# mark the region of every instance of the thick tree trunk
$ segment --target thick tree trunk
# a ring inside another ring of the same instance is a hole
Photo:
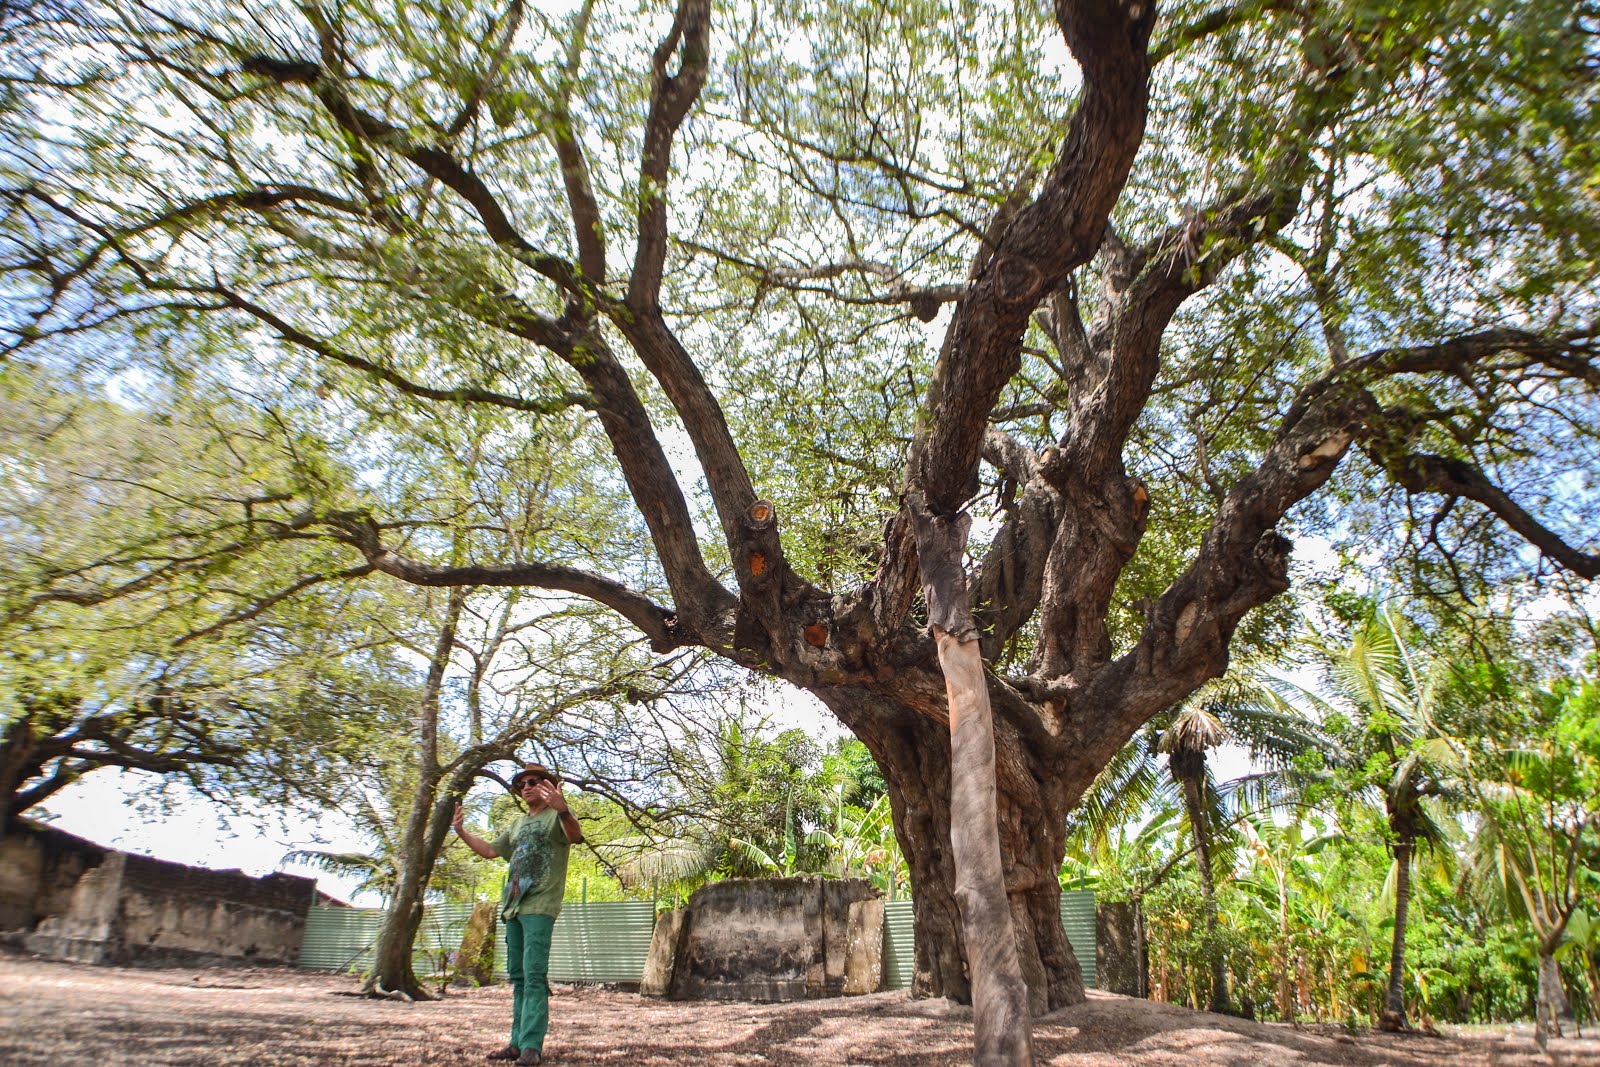
[[[66,766],[73,742],[62,737],[68,724],[62,713],[47,706],[41,714],[24,696],[22,713],[7,723],[0,733],[0,837],[7,836],[20,815],[67,787],[75,780],[75,771]],[[55,763],[55,768],[47,770],[47,764]]]
[[[420,786],[407,827],[397,878],[396,891],[388,907],[374,951],[374,968],[362,987],[363,992],[378,994],[401,992],[419,1001],[433,998],[415,974],[413,959],[415,940],[424,915],[426,895],[435,866],[449,836],[451,816],[479,764],[457,762],[448,774],[428,785],[425,808]]]
[[[897,838],[910,866],[915,907],[915,952],[912,994],[921,997],[943,996],[968,1004],[972,996],[954,888],[955,872],[950,847],[950,737],[943,725],[905,705],[855,689],[824,689],[816,693],[873,753],[887,784]],[[1023,740],[1000,723],[995,735],[997,769],[999,842],[1021,971],[1028,982],[1030,1008],[1035,1014],[1085,1001],[1081,969],[1060,923],[1060,891],[1057,879],[1064,847],[1065,821],[1052,815],[1061,810],[1039,784],[1039,770]]]
[[[37,743],[33,730],[32,713],[27,712],[7,723],[0,735],[0,838],[10,833],[12,821],[23,809],[19,800],[24,782],[39,774],[43,763],[35,755]]]
[[[1389,977],[1384,1010],[1379,1022],[1383,1030],[1398,1031],[1406,1028],[1406,1020],[1403,987],[1406,931],[1409,904],[1411,859],[1414,843],[1410,835],[1405,835],[1396,841],[1394,851],[1396,866],[1396,897]]]
[[[421,848],[411,851],[409,839],[406,857],[402,863],[394,895],[388,903],[374,952],[373,968],[362,985],[362,992],[377,994],[401,993],[415,1000],[433,999],[415,974],[412,957],[415,939],[423,918],[425,897],[431,862],[424,869]]]
[[[363,992],[378,994],[401,992],[415,1000],[434,999],[415,974],[413,959],[415,941],[424,913],[425,899],[432,873],[444,845],[457,793],[446,787],[443,802],[438,799],[441,784],[436,779],[418,786],[403,840],[395,892],[387,907],[375,949],[373,969],[361,988]]]

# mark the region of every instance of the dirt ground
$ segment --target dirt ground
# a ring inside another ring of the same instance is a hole
[[[352,998],[350,977],[294,970],[122,969],[58,963],[0,955],[0,1066],[51,1067],[64,1064],[210,1065],[402,1065],[482,1064],[484,1055],[500,1046],[511,1012],[505,986],[454,993],[440,1002],[413,1004]],[[618,991],[557,987],[545,1059],[559,1065],[611,1064],[722,1067],[751,1064],[921,1067],[970,1063],[971,1012],[944,1001],[911,1001],[902,993],[777,1005],[665,1002]],[[1252,1023],[1094,992],[1089,1002],[1039,1019],[1034,1030],[1037,1061],[1057,1067],[1108,1067],[1112,1065],[1355,1065],[1359,1067],[1507,1067],[1520,1064],[1600,1065],[1600,1039],[1589,1036],[1556,1042],[1549,1058],[1540,1054],[1527,1027],[1484,1029],[1438,1037],[1346,1034],[1335,1028]]]

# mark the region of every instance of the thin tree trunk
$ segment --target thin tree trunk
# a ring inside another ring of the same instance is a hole
[[[1388,1031],[1399,1031],[1407,1028],[1403,990],[1404,976],[1405,948],[1410,890],[1411,858],[1414,846],[1414,840],[1407,834],[1397,840],[1394,847],[1394,856],[1397,867],[1395,912],[1388,983],[1384,1011],[1380,1020],[1381,1029]]]
[[[1033,1064],[1028,990],[1016,950],[1016,936],[1003,878],[998,833],[992,715],[978,642],[936,631],[940,661],[948,684],[952,746],[951,846],[956,863],[956,898],[961,911],[973,987],[975,1023],[975,1067]]]
[[[1279,972],[1279,983],[1280,1021],[1292,1024],[1295,1018],[1292,984],[1290,973],[1290,950],[1289,927],[1287,909],[1287,886],[1280,880],[1279,891],[1280,949]]]
[[[951,850],[955,871],[955,896],[960,913],[974,997],[974,1067],[1032,1067],[1030,994],[1017,951],[1016,932],[1006,891],[1000,848],[993,715],[978,635],[967,600],[963,558],[970,519],[966,514],[933,516],[918,499],[911,501],[920,572],[947,697],[951,743]]]
[[[1584,954],[1585,964],[1585,970],[1591,1006],[1591,1021],[1600,1021],[1600,967],[1597,967],[1595,954],[1586,950]]]
[[[1209,826],[1204,803],[1204,753],[1188,753],[1198,759],[1198,767],[1191,766],[1175,752],[1168,762],[1181,781],[1194,844],[1202,895],[1202,915],[1206,936],[1206,949],[1212,984],[1208,1007],[1209,1012],[1229,1014],[1230,1006],[1227,971],[1218,940],[1219,923],[1210,852]]]
[[[443,625],[430,660],[429,670],[417,711],[418,750],[415,769],[416,779],[398,861],[399,870],[395,892],[388,906],[375,950],[374,968],[361,988],[368,993],[402,993],[415,1000],[433,999],[416,976],[412,960],[416,935],[422,920],[426,892],[433,868],[444,842],[449,818],[440,818],[438,734],[439,700],[467,590],[452,588]]]
[[[1554,946],[1541,944],[1539,949],[1535,1023],[1535,1036],[1540,1049],[1545,1049],[1551,1037],[1561,1037],[1563,1033],[1562,1021],[1574,1018],[1571,1007],[1562,983],[1558,964],[1554,956]]]
[[[1148,974],[1149,966],[1145,925],[1142,904],[1142,895],[1134,898],[1134,919],[1135,951],[1138,974],[1137,994],[1140,998],[1149,999],[1150,993]]]

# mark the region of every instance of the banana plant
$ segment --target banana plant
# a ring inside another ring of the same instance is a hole
[[[1299,881],[1304,875],[1303,858],[1322,851],[1337,835],[1306,835],[1304,826],[1297,820],[1280,825],[1260,817],[1245,822],[1245,831],[1252,863],[1252,871],[1238,883],[1253,897],[1257,908],[1270,908],[1277,925],[1279,986],[1277,991],[1281,1022],[1293,1022],[1295,1007],[1291,960],[1295,927],[1291,920],[1299,904]]]
[[[1589,989],[1592,1017],[1600,1018],[1600,911],[1592,910],[1596,907],[1593,903],[1574,912],[1568,923],[1565,941],[1557,951],[1558,958],[1576,957],[1583,970]],[[1600,896],[1600,883],[1593,887]]]
[[[806,843],[828,849],[827,873],[840,877],[864,876],[877,888],[893,897],[897,888],[909,885],[909,870],[894,833],[891,808],[887,794],[881,794],[865,808],[854,807],[839,801],[834,810],[833,829],[814,831],[806,837]]]

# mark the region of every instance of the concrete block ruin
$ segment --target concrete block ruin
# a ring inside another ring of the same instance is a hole
[[[49,957],[101,964],[170,965],[217,964],[295,965],[299,954],[307,913],[316,893],[314,880],[280,873],[257,879],[235,870],[206,870],[108,849],[52,828],[21,825],[0,842],[0,937],[26,951]]]
[[[883,984],[883,903],[875,889],[863,879],[798,878],[729,880],[701,888],[684,907],[659,918],[640,989],[643,994],[682,999],[717,999],[774,1002],[876,992]]]
[[[1148,972],[1138,931],[1137,905],[1129,902],[1103,901],[1096,904],[1096,971],[1098,988],[1118,994],[1142,998],[1147,994],[1141,977]]]

